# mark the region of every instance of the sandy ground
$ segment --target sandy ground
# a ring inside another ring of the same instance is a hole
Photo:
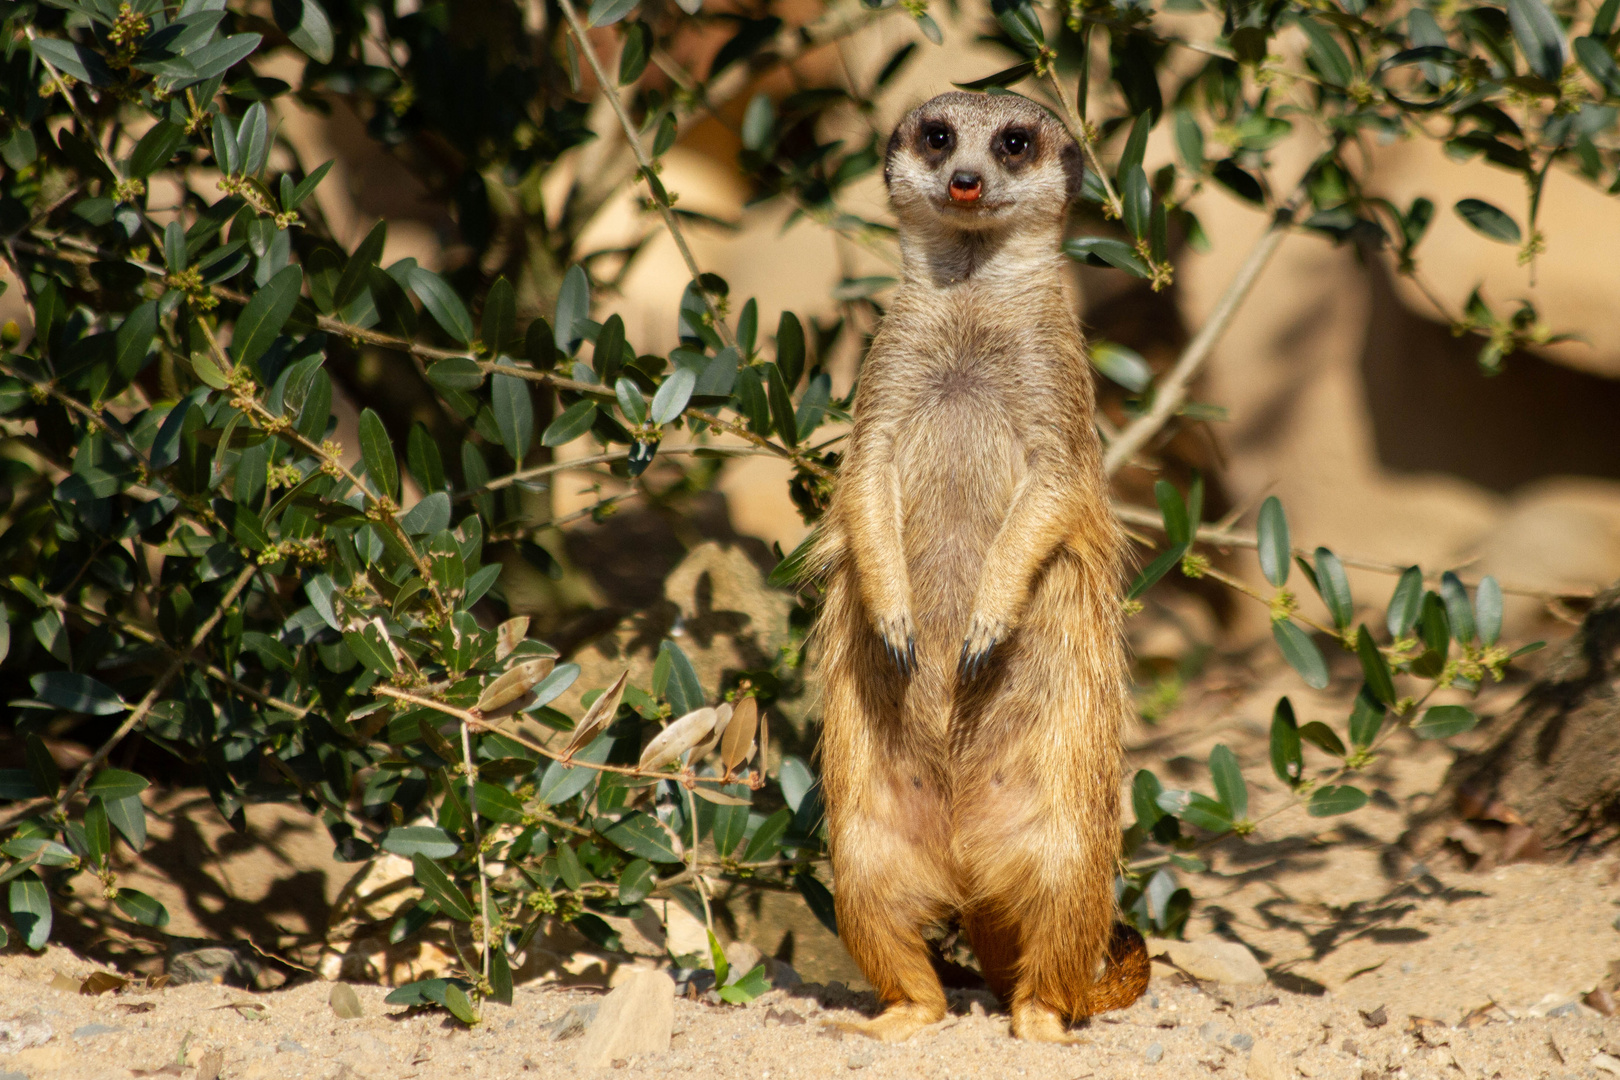
[[[1347,818],[1316,819],[1290,808],[1267,818],[1254,836],[1206,849],[1210,872],[1182,877],[1198,898],[1187,936],[1243,942],[1266,969],[1265,985],[1202,984],[1159,962],[1149,994],[1128,1010],[1100,1017],[1079,1030],[1079,1046],[1037,1046],[1010,1039],[1006,1015],[988,995],[953,991],[953,1016],[896,1047],[825,1026],[872,1012],[876,1004],[835,940],[816,941],[800,927],[796,964],[810,982],[739,1007],[677,1000],[670,1049],[621,1060],[607,1072],[623,1077],[824,1077],[860,1073],[876,1078],[1178,1078],[1464,1080],[1620,1077],[1620,1023],[1581,1004],[1583,994],[1620,982],[1620,854],[1610,851],[1567,860],[1471,870],[1445,852],[1414,861],[1394,844],[1445,772],[1451,750],[1404,737],[1392,741],[1365,781],[1375,801]],[[357,985],[363,1016],[341,1020],[328,1003],[333,984],[312,981],[262,995],[210,984],[83,996],[73,988],[103,965],[60,947],[32,956],[13,947],[0,956],[0,1080],[176,1075],[192,1080],[251,1078],[576,1077],[579,1039],[555,1039],[553,1025],[575,1006],[599,999],[606,989],[533,983],[518,987],[513,1007],[486,1004],[482,1023],[469,1029],[438,1011],[414,1012],[383,1004],[386,986]],[[1302,720],[1343,718],[1354,675],[1326,693],[1301,692],[1297,680],[1262,658],[1259,669],[1232,665],[1202,675],[1165,722],[1135,732],[1132,763],[1152,766],[1168,786],[1209,787],[1204,762],[1216,742],[1231,746],[1244,768],[1256,817],[1283,806],[1286,796],[1266,765],[1265,731],[1278,693],[1290,692]],[[769,954],[784,932],[781,923],[754,927],[753,942]],[[1481,711],[1505,707],[1521,691],[1505,687]]]

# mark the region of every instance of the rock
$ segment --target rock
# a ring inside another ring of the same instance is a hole
[[[172,937],[170,941],[166,970],[173,986],[200,983],[224,984],[244,989],[259,989],[264,975],[263,965],[255,957],[229,943],[190,938]]]
[[[670,1048],[674,1014],[675,982],[661,970],[641,969],[630,979],[612,991],[600,1002],[595,1019],[590,1023],[575,1059],[580,1069],[605,1068],[615,1059],[643,1053],[662,1053]]]
[[[1388,1021],[1387,1009],[1382,1005],[1370,1012],[1366,1011],[1359,1012],[1368,1028],[1378,1028],[1384,1026]]]
[[[1160,1042],[1153,1042],[1148,1046],[1144,1052],[1144,1060],[1150,1064],[1155,1064],[1163,1058],[1164,1054],[1164,1048]]]
[[[1250,1050],[1254,1044],[1254,1040],[1252,1036],[1245,1033],[1240,1033],[1232,1036],[1229,1043],[1236,1049],[1243,1051]]]
[[[1204,938],[1189,942],[1155,939],[1149,943],[1150,955],[1166,957],[1173,964],[1195,978],[1238,985],[1259,985],[1267,982],[1267,974],[1249,949],[1240,943],[1214,938]]]
[[[1257,1041],[1253,1046],[1249,1056],[1246,1073],[1247,1080],[1291,1080],[1294,1071],[1282,1063],[1273,1046],[1266,1041]]]
[[[1225,1034],[1223,1029],[1212,1020],[1201,1025],[1199,1029],[1199,1034],[1206,1042],[1217,1043],[1221,1042]]]
[[[706,926],[677,903],[670,902],[663,905],[666,909],[664,913],[668,955],[678,958],[697,955],[707,964],[709,955],[708,933]]]
[[[785,1026],[794,1026],[806,1024],[805,1017],[790,1009],[778,1010],[774,1006],[767,1009],[765,1019],[766,1023],[775,1022]]]
[[[574,1005],[561,1017],[545,1027],[553,1041],[561,1041],[583,1035],[587,1027],[594,1019],[600,1006],[600,1001],[592,1001]]]
[[[1550,993],[1526,1010],[1528,1015],[1549,1018],[1560,1018],[1581,1015],[1595,1016],[1600,1014],[1595,1010],[1590,1008],[1582,1003],[1578,994],[1563,993]]]
[[[1613,1075],[1620,1076],[1620,1059],[1603,1052],[1599,1052],[1594,1054],[1590,1062],[1592,1066]]]
[[[1617,1011],[1616,1003],[1613,996],[1609,990],[1601,985],[1583,996],[1581,1000],[1583,1004],[1604,1016],[1611,1017],[1615,1015]]]
[[[870,1047],[862,1047],[849,1055],[846,1061],[847,1067],[852,1070],[858,1070],[872,1065],[876,1059],[876,1054],[874,1049]]]
[[[763,962],[765,957],[759,948],[749,943],[740,941],[733,941],[723,949],[727,962],[736,977],[741,977]]]
[[[0,1053],[8,1054],[46,1043],[54,1036],[54,1028],[39,1012],[29,1012],[0,1021]]]
[[[358,995],[352,987],[343,983],[337,983],[333,988],[329,996],[329,1006],[338,1017],[345,1019],[355,1019],[362,1016],[362,1008]]]
[[[291,1039],[280,1039],[277,1044],[276,1049],[278,1053],[301,1054],[308,1054],[308,1049],[296,1041]]]
[[[113,1033],[121,1029],[116,1027],[99,1023],[89,1023],[76,1028],[72,1033],[72,1037],[76,1040],[84,1040],[106,1034]]]
[[[767,978],[773,986],[779,989],[790,990],[799,988],[802,984],[802,979],[794,968],[787,963],[771,956],[764,959]]]

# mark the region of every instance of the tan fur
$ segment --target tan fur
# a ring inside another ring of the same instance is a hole
[[[889,1010],[861,1030],[900,1040],[944,1015],[945,999],[923,935],[931,923],[959,917],[989,983],[1011,1008],[1015,1035],[1065,1041],[1064,1022],[1131,1003],[1147,984],[1141,937],[1114,921],[1122,731],[1127,703],[1120,609],[1121,537],[1107,500],[1089,370],[1060,252],[1065,211],[1078,188],[1079,150],[1050,113],[1019,97],[956,93],[934,98],[904,119],[890,144],[885,174],[899,221],[905,276],[861,372],[852,433],[812,565],[823,572],[827,586],[819,624],[825,709],[821,759],[841,935]],[[971,210],[951,202],[947,187],[959,169],[979,174],[984,193]],[[1009,124],[1032,135],[1024,155],[1005,154]],[[944,124],[953,135],[948,153],[927,148],[925,135]]]

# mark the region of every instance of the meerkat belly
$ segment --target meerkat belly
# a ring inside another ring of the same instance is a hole
[[[921,644],[958,648],[971,611],[986,552],[1004,520],[1025,466],[1019,438],[1007,412],[973,378],[945,378],[897,443],[898,473],[900,477],[903,543]]]

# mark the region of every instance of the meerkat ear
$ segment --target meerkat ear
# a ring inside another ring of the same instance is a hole
[[[1067,195],[1071,202],[1079,199],[1083,190],[1084,167],[1082,154],[1079,145],[1072,140],[1065,140],[1060,156],[1066,179]]]
[[[891,186],[892,178],[892,166],[893,160],[901,145],[901,126],[897,125],[887,144],[884,157],[883,178],[886,190]]]

